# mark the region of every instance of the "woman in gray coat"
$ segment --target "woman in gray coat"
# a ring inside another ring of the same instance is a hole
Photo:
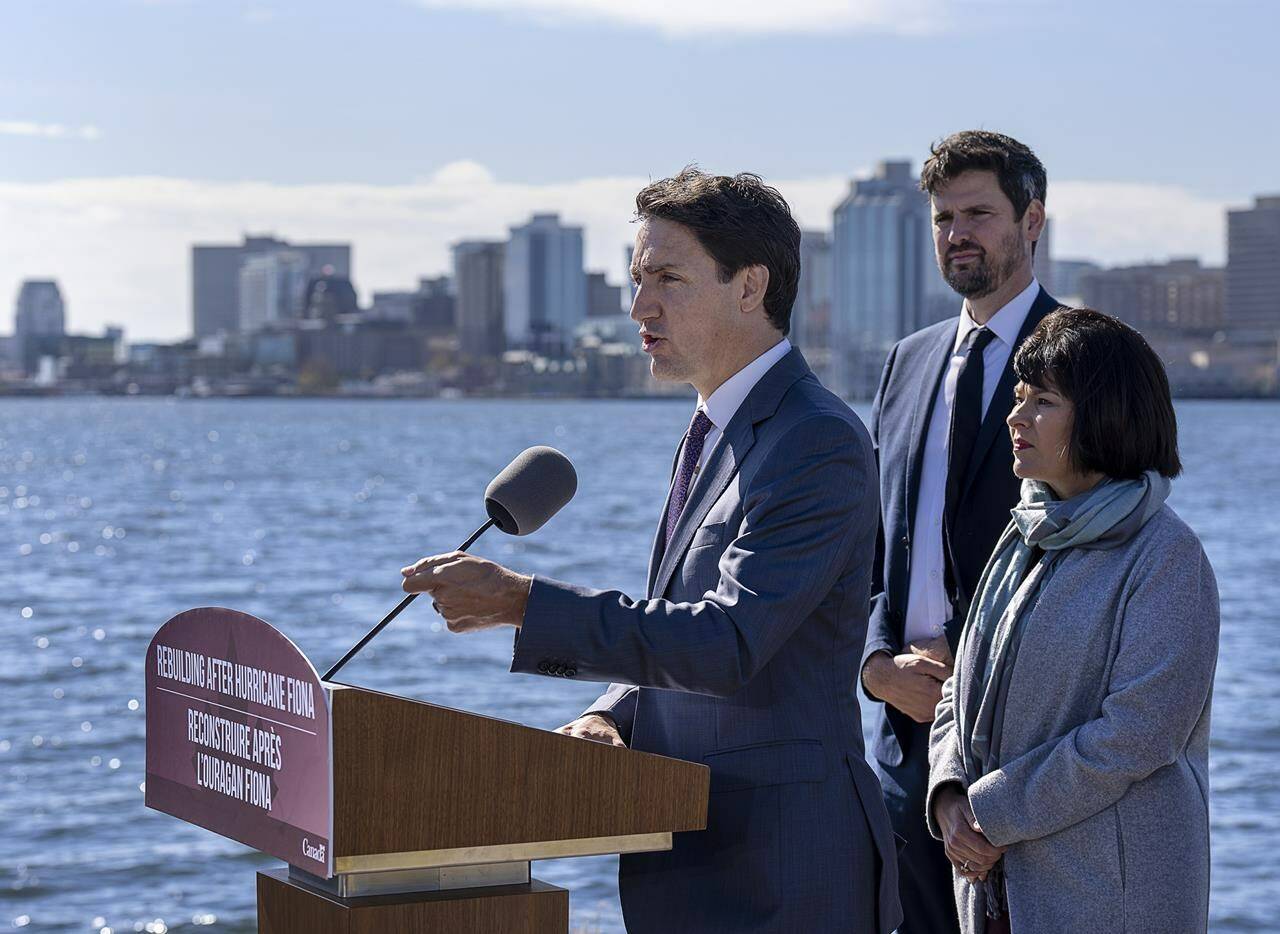
[[[1087,932],[1194,934],[1207,931],[1209,883],[1208,755],[1210,699],[1218,646],[1219,604],[1214,575],[1196,535],[1164,502],[1179,468],[1175,417],[1163,366],[1139,334],[1115,319],[1091,310],[1062,309],[1046,317],[1015,355],[1016,403],[1008,419],[1023,495],[977,586],[959,647],[954,676],[946,682],[931,733],[927,820],[954,864],[955,895],[965,934]]]

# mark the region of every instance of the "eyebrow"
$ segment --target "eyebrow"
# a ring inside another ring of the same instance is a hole
[[[959,208],[949,207],[939,209],[934,212],[935,217],[945,214],[953,214],[958,210],[962,212],[967,212],[979,210],[994,211],[997,209],[992,205],[987,203],[979,203]]]
[[[668,270],[674,270],[680,268],[678,263],[672,262],[667,263],[638,265],[632,265],[630,269],[631,276],[635,278],[642,270],[650,274],[656,274]]]

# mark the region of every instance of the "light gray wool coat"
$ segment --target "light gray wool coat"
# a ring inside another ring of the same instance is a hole
[[[1106,550],[1073,549],[1063,554],[1058,567],[1021,621],[1022,636],[1007,694],[997,768],[966,789],[976,818],[991,842],[1009,847],[1003,858],[1012,934],[1104,931],[1128,934],[1194,934],[1207,931],[1210,865],[1207,767],[1212,685],[1218,650],[1219,602],[1214,574],[1194,532],[1166,504],[1127,542]],[[941,837],[932,809],[938,787],[949,782],[965,783],[954,712],[966,691],[978,690],[976,673],[961,668],[944,686],[931,735],[927,819],[933,835]],[[963,932],[976,934],[986,931],[984,893],[957,874],[952,877]]]

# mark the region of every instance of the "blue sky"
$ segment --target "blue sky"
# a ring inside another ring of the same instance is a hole
[[[730,0],[658,0],[644,5],[597,0],[367,0],[361,3],[216,0],[0,0],[0,331],[10,329],[5,305],[23,276],[56,275],[67,293],[72,328],[89,331],[118,320],[133,339],[178,337],[190,330],[186,250],[192,240],[231,240],[250,228],[301,240],[347,236],[355,243],[355,279],[360,291],[411,286],[416,276],[446,269],[448,243],[462,236],[497,235],[535,209],[558,209],[587,228],[589,262],[619,276],[630,196],[637,184],[693,161],[717,171],[753,170],[780,184],[806,226],[824,226],[849,180],[888,155],[920,160],[931,140],[955,129],[985,125],[1031,143],[1048,167],[1056,254],[1123,262],[1191,253],[1222,261],[1222,208],[1280,188],[1277,35],[1280,4],[1261,2],[1169,3],[970,0],[797,0],[755,7]]]

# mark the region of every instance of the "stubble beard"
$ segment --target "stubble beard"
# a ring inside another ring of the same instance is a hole
[[[1015,231],[1001,242],[1002,260],[993,266],[985,250],[979,260],[965,268],[957,269],[945,261],[942,271],[944,279],[955,292],[967,299],[980,299],[993,293],[1014,275],[1021,263],[1021,250],[1022,238],[1020,232]]]

